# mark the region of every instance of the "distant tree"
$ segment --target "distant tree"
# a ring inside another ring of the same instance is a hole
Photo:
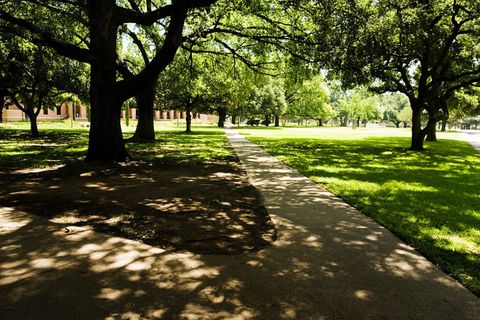
[[[394,92],[396,93],[386,93],[380,96],[380,100],[379,103],[382,108],[383,120],[390,121],[398,128],[403,121],[404,120],[400,118],[400,114],[404,108],[409,107],[409,102],[408,97],[403,94]]]
[[[480,71],[478,44],[480,40],[480,8],[478,0],[428,0],[424,1],[404,0],[392,1],[345,1],[335,13],[337,27],[331,29],[339,31],[330,33],[332,44],[338,51],[333,54],[333,65],[342,75],[345,83],[369,83],[376,92],[401,92],[408,97],[412,111],[412,136],[410,149],[415,150],[423,150],[423,143],[428,133],[435,129],[436,123],[448,117],[448,100],[452,94],[460,89],[480,85]],[[426,121],[422,122],[424,111],[427,115]]]
[[[11,57],[4,64],[0,65],[1,70],[4,94],[9,96],[10,100],[24,113],[30,122],[31,133],[34,138],[39,136],[37,118],[42,109],[53,107],[55,102],[66,93],[73,94],[84,95],[87,90],[82,81],[82,67],[76,63],[70,63],[64,58],[55,55],[51,49],[34,45],[25,41],[20,37],[14,36],[6,37],[4,34],[5,47],[2,48],[6,57]]]
[[[304,81],[302,85],[294,95],[293,101],[291,103],[292,109],[291,113],[307,119],[315,119],[318,123],[319,126],[323,125],[323,121],[327,120],[333,116],[333,110],[330,105],[330,92],[321,75],[317,75],[311,79]]]
[[[274,120],[274,125],[278,127],[280,124],[280,116],[286,111],[287,105],[285,97],[284,85],[282,79],[276,79],[270,78],[267,83],[257,88],[251,98],[252,102],[257,114],[262,115],[264,119],[263,123],[268,127]]]
[[[352,124],[352,128],[355,129],[360,125],[361,120],[366,121],[378,117],[378,114],[376,106],[376,101],[373,95],[364,87],[359,87],[354,90],[350,90],[346,98],[340,98],[339,105],[338,109],[342,112],[346,113],[348,118]]]
[[[409,125],[407,124],[411,124],[412,114],[412,110],[409,105],[400,110],[397,115],[397,119],[403,123],[404,128],[405,128]]]

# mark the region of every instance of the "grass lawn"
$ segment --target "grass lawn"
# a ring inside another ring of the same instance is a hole
[[[62,225],[87,226],[101,232],[141,241],[170,250],[188,250],[193,252],[227,254],[256,250],[269,245],[275,236],[275,230],[256,189],[251,186],[245,173],[229,145],[223,129],[211,127],[193,127],[194,134],[185,135],[182,129],[168,124],[158,128],[156,142],[148,144],[126,144],[132,161],[114,165],[91,164],[81,161],[85,157],[88,140],[88,128],[79,126],[72,128],[65,122],[40,122],[41,137],[33,140],[29,135],[27,123],[5,123],[0,130],[0,206],[12,207],[21,211],[42,216]],[[124,137],[130,137],[135,126],[129,126]]]
[[[29,167],[44,167],[64,164],[68,162],[82,160],[86,155],[88,140],[88,129],[83,122],[75,122],[73,129],[70,125],[70,121],[39,121],[40,138],[32,140],[29,136],[29,123],[24,121],[20,122],[7,122],[0,125],[0,167],[10,166]],[[178,127],[173,123],[164,123],[156,122],[157,142],[149,144],[126,144],[131,158],[144,160],[161,159],[165,162],[195,162],[199,163],[211,161],[218,161],[233,154],[232,150],[224,147],[227,142],[223,129],[205,126],[193,127],[193,133],[189,135],[183,134],[184,128]],[[130,126],[122,128],[126,139],[133,134],[136,124],[131,121]]]
[[[351,204],[395,233],[469,288],[475,294],[480,296],[480,155],[467,143],[455,140],[456,133],[439,133],[440,141],[426,144],[426,151],[421,153],[405,150],[409,145],[409,131],[402,129],[361,129],[353,130],[349,128],[239,128],[240,132],[251,141],[264,146],[266,151],[276,156],[308,177]]]

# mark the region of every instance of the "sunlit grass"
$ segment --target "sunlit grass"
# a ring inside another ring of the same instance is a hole
[[[305,175],[340,197],[394,232],[448,272],[452,274],[476,294],[480,296],[480,156],[468,143],[444,138],[457,138],[455,133],[439,133],[440,141],[426,144],[426,152],[412,152],[407,150],[409,143],[409,130],[387,129],[314,128],[288,129],[240,129],[241,133]]]

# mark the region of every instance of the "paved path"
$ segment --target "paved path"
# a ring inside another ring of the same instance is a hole
[[[480,153],[480,131],[478,130],[463,130],[461,131],[463,140],[467,141],[468,142]]]
[[[274,245],[259,252],[226,256],[168,252],[136,242],[96,233],[86,228],[75,228],[58,224],[8,208],[0,208],[0,318],[7,319],[280,319],[479,319],[480,303],[477,298],[383,228],[230,130],[226,130],[254,185],[262,192],[269,211],[277,227],[278,239]]]

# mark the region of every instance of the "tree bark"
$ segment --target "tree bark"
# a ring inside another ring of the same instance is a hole
[[[156,87],[155,89],[156,81],[155,81],[145,88],[145,89],[141,94],[136,97],[138,114],[138,121],[135,133],[129,140],[135,142],[155,142],[154,117],[154,102]]]
[[[39,133],[37,121],[37,114],[32,110],[27,112],[27,116],[28,116],[30,122],[30,126],[31,132],[32,137],[37,138],[39,137]]]
[[[189,134],[190,133],[192,132],[191,127],[191,122],[192,118],[191,111],[191,104],[187,104],[186,107],[186,128],[185,133]]]
[[[323,120],[321,119],[317,119],[318,123],[319,128],[320,127],[323,126]]]
[[[90,44],[92,52],[95,52],[96,60],[91,64],[90,81],[90,90],[91,124],[89,136],[89,142],[86,161],[114,162],[125,161],[128,157],[121,129],[120,114],[123,101],[119,96],[122,94],[116,90],[116,74],[117,66],[116,64],[117,24],[112,20],[115,3],[114,1],[88,1],[88,12],[90,24],[90,31],[91,39]]]
[[[279,127],[280,125],[280,117],[278,115],[274,115],[274,125],[275,127]]]
[[[437,141],[436,130],[437,132],[436,125],[433,125],[427,133],[425,141],[435,142]]]
[[[444,132],[446,131],[447,121],[445,118],[443,121],[442,119],[441,127],[441,131]]]
[[[422,111],[420,107],[416,106],[412,106],[412,132],[411,145],[410,150],[417,151],[422,151],[424,150],[423,145],[425,137],[425,134],[422,129],[421,121],[421,117]]]
[[[224,127],[225,125],[226,117],[227,115],[227,111],[225,107],[223,107],[218,109],[218,113],[219,117],[218,122],[218,127]]]

